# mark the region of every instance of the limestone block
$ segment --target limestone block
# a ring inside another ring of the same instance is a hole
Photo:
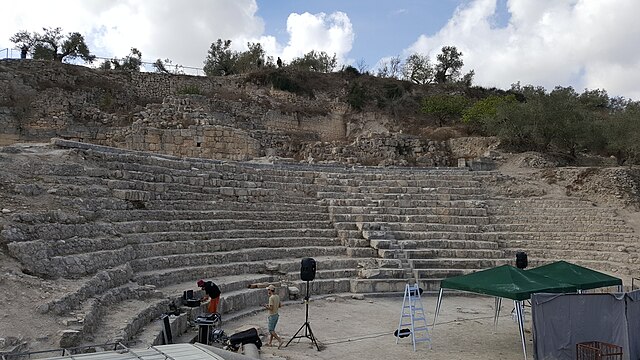
[[[80,331],[76,330],[63,330],[59,333],[60,337],[59,344],[61,348],[70,348],[79,346],[81,341],[81,335]]]

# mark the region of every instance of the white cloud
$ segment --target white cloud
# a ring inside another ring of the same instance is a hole
[[[287,30],[290,36],[287,44],[278,44],[275,37],[264,33],[264,20],[257,15],[258,8],[255,0],[188,0],[180,2],[172,0],[97,0],[93,1],[73,0],[23,0],[3,4],[3,14],[9,14],[0,23],[0,48],[13,46],[8,40],[17,30],[40,31],[42,27],[62,27],[64,32],[77,31],[84,34],[92,52],[100,56],[113,57],[127,56],[131,47],[137,47],[143,53],[143,59],[152,61],[157,58],[168,58],[181,65],[201,67],[211,43],[219,38],[232,40],[232,47],[237,50],[246,49],[246,42],[260,42],[270,55],[282,56],[286,61],[312,50],[325,51],[331,54],[335,53],[342,60],[351,49],[354,38],[351,22],[346,14],[339,12],[331,14],[291,14],[287,21]]]
[[[492,19],[496,11],[496,0],[475,0],[465,6],[459,7],[447,24],[433,36],[422,35],[404,53],[419,52],[429,54],[434,57],[443,45],[453,45],[462,51],[466,69],[475,69],[477,84],[507,88],[516,81],[552,88],[557,85],[575,87],[579,92],[585,88],[604,88],[611,94],[640,99],[640,47],[636,46],[640,33],[640,23],[633,18],[640,12],[640,2],[633,0],[508,0],[507,6],[510,16],[508,24],[502,28],[494,28]]]
[[[340,12],[336,12],[329,15],[324,13],[314,14],[307,13],[299,14],[294,13],[290,14],[287,20],[287,31],[290,37],[288,44],[283,48],[282,53],[283,60],[289,61],[294,58],[305,54],[312,50],[323,51],[331,55],[335,53],[342,63],[352,47],[354,36],[352,25],[349,18],[345,13]]]
[[[65,32],[76,31],[83,33],[94,53],[98,55],[123,57],[127,55],[132,46],[141,50],[145,59],[169,58],[177,63],[200,67],[211,43],[219,38],[230,39],[259,37],[264,31],[264,21],[256,16],[257,6],[254,0],[192,0],[180,2],[168,0],[143,1],[139,0],[93,1],[71,0],[46,1],[40,0],[23,0],[19,2],[9,2],[3,5],[11,16],[0,22],[0,47],[9,47],[8,38],[18,30],[38,31],[43,27],[62,27]]]

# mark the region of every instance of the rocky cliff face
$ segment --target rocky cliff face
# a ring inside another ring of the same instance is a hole
[[[424,89],[403,90],[395,83],[394,102],[372,92],[368,96],[377,98],[377,108],[355,110],[349,104],[349,92],[355,80],[343,74],[288,74],[307,86],[307,91],[298,93],[279,90],[254,75],[227,77],[210,77],[105,71],[72,65],[30,60],[2,60],[0,64],[0,144],[5,145],[20,141],[45,141],[56,137],[129,149],[149,151],[178,156],[241,160],[272,156],[315,162],[337,161],[356,164],[387,165],[447,166],[455,163],[447,143],[411,134],[410,128],[423,119],[419,111],[419,100]],[[403,92],[403,98],[396,95],[397,90]],[[382,89],[389,89],[390,84],[383,84]]]

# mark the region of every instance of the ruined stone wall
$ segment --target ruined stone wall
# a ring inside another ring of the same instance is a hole
[[[168,129],[142,128],[127,137],[125,141],[125,147],[134,150],[148,151],[179,156],[219,159],[242,160],[250,159],[259,155],[261,145],[259,141],[254,139],[245,131],[228,127],[213,125],[205,126],[191,126],[187,129]]]
[[[416,165],[430,167],[438,167],[453,166],[447,142],[428,141],[410,136],[399,134],[363,136],[348,144],[336,143],[317,143],[306,146],[301,152],[301,156],[309,162],[338,162],[361,165],[396,166]]]

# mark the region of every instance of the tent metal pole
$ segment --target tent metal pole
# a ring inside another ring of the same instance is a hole
[[[498,297],[495,297],[495,303],[494,322],[494,330],[497,331],[498,320],[500,315],[501,306],[501,302],[502,298]]]
[[[525,360],[527,359],[526,346],[525,336],[524,331],[524,322],[523,317],[524,319],[523,311],[524,311],[523,307],[523,303],[520,301],[514,300],[514,303],[518,322],[522,346],[524,357]]]
[[[434,320],[432,325],[432,329],[435,327],[438,315],[440,310],[443,293],[443,288],[440,288],[438,297],[435,311],[434,316]]]

